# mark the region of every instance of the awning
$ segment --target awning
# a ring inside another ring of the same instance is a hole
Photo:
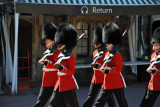
[[[156,2],[153,0],[19,0],[16,4],[16,12],[19,13],[34,13],[32,14],[39,13],[44,14],[63,15],[155,15],[160,14],[160,2]]]

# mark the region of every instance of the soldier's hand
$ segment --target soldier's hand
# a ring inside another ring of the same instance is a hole
[[[155,74],[157,70],[155,69],[153,70],[152,70],[151,74]]]
[[[40,65],[41,64],[44,64],[45,60],[43,59],[39,60]]]
[[[57,68],[60,68],[61,64],[58,63],[56,64],[53,65]]]
[[[155,69],[151,68],[148,68],[146,71],[149,73],[153,73],[151,72]]]
[[[99,69],[101,72],[105,72],[105,68],[101,68]]]
[[[96,64],[91,64],[91,67],[94,67],[95,65]]]
[[[110,74],[109,73],[112,68],[111,67],[105,68],[106,67],[102,67],[101,66],[100,71],[106,74]]]
[[[148,73],[155,74],[158,69],[153,68],[149,68],[146,70]]]
[[[107,74],[109,74],[109,70],[107,69],[105,69],[104,73]]]
[[[94,63],[96,64],[91,64],[91,67],[98,69],[99,65],[99,64]]]
[[[98,67],[99,69],[99,64],[94,64],[93,66],[93,70],[99,70]]]
[[[48,61],[44,61],[44,65],[47,66],[48,65]]]

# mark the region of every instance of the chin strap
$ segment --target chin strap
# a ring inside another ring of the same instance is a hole
[[[111,43],[110,45],[105,48],[109,48],[113,45]]]
[[[67,46],[64,45],[62,46],[57,50],[63,51],[62,50]]]
[[[50,43],[46,45],[46,47],[50,46],[53,42],[52,40]]]
[[[102,46],[102,44],[99,44],[97,47],[95,44],[95,47],[96,49]]]
[[[153,47],[153,50],[160,49],[160,46],[156,47]]]

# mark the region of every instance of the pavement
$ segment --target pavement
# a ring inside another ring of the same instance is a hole
[[[19,90],[17,95],[11,95],[10,93],[10,89],[6,87],[3,88],[4,94],[0,95],[0,107],[33,107],[34,103],[35,104],[39,91],[41,83],[42,82],[33,82],[31,86],[31,89],[27,90]],[[127,88],[125,88],[125,96],[127,100],[129,107],[139,107],[140,103],[141,103],[142,99],[144,96],[148,82],[145,81],[139,82],[134,78],[133,80],[127,81]],[[80,107],[82,107],[83,104],[87,97],[89,88],[89,84],[81,84],[79,90],[76,90],[77,95]],[[154,106],[155,107],[160,107],[160,96],[159,96]],[[117,103],[116,99],[115,99],[117,107],[119,107]],[[45,107],[49,106],[48,105],[48,103],[47,103]],[[107,107],[107,105],[105,106]]]

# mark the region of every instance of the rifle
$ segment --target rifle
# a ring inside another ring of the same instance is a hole
[[[103,56],[104,51],[106,50],[105,47],[106,46],[100,46],[102,47],[98,48],[99,49],[97,50],[101,52],[97,53],[96,54],[93,59],[94,59],[92,63],[91,64],[92,67],[98,68],[99,67],[95,67],[95,65],[98,59],[102,58]]]
[[[107,63],[111,62],[113,57],[114,57],[114,55],[117,51],[120,46],[120,44],[116,45],[115,45],[112,50],[111,50],[109,55],[104,58],[103,63],[101,68],[104,68],[105,67]]]
[[[118,44],[114,46],[112,50],[111,50],[109,55],[105,56],[104,61],[103,59],[103,63],[100,69],[104,69],[105,67],[105,69],[105,72],[103,72],[108,74],[109,72],[109,70],[113,70],[112,67],[107,67],[106,69],[105,66],[106,68],[106,65],[113,60],[111,59],[113,58],[115,53],[116,53],[120,46],[120,44]]]
[[[102,58],[104,52],[102,51],[98,53],[97,53],[94,58],[93,63],[92,61],[91,66],[95,64],[96,63],[98,59]]]
[[[57,46],[55,44],[52,48],[48,49],[43,53],[44,55],[39,61],[39,62],[43,61],[48,57],[54,55],[54,53],[53,52],[57,50]],[[47,65],[49,63],[46,61],[45,60],[44,65]]]
[[[160,73],[160,70],[155,68],[153,68],[153,66],[160,63],[160,55],[156,56],[158,57],[154,57],[151,61],[151,62],[150,66],[146,69],[152,69],[152,70],[151,74],[155,74],[156,71],[159,71]]]

